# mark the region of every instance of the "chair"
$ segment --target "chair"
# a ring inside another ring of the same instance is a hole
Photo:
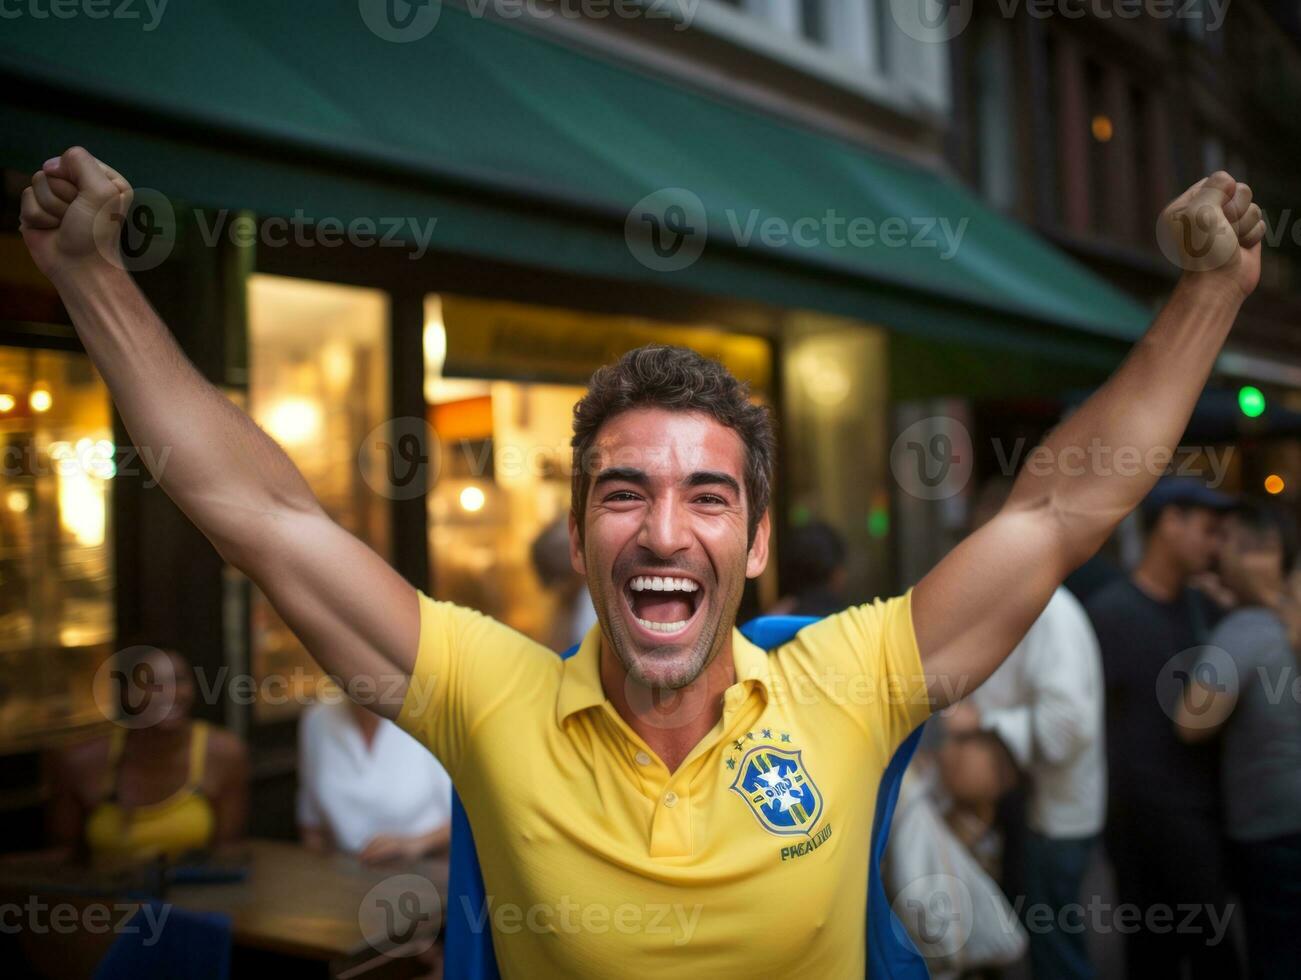
[[[867,928],[868,976],[874,980],[926,980],[929,976],[926,964],[892,911],[884,887],[880,868],[902,779],[919,741],[924,726],[919,726],[897,749],[882,778],[877,797],[870,856]],[[458,795],[453,791],[452,820],[444,956],[446,977],[496,980],[499,976],[486,909],[486,892],[469,821]],[[817,620],[813,617],[761,616],[740,627],[744,637],[768,651],[792,639],[799,630]],[[577,652],[577,644],[559,655],[565,660]]]
[[[94,980],[169,980],[176,977],[185,977],[197,980],[225,980],[229,977],[232,945],[232,927],[230,915],[212,912],[196,912],[179,908],[151,899],[136,912],[121,935],[114,942],[94,972]]]

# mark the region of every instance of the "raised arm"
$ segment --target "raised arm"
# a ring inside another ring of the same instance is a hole
[[[939,708],[983,682],[1012,650],[1068,573],[1098,550],[1122,518],[1139,504],[1168,464],[1243,300],[1258,282],[1264,222],[1247,186],[1222,171],[1197,183],[1167,207],[1162,224],[1170,233],[1163,244],[1177,251],[1185,271],[1168,303],[1113,376],[1047,438],[1027,460],[1001,513],[953,549],[915,588],[912,605],[915,630],[933,701]]]
[[[46,163],[22,197],[22,234],[33,259],[58,290],[86,350],[106,382],[127,429],[146,460],[158,460],[154,478],[227,560],[250,576],[324,669],[344,682],[349,692],[384,716],[396,719],[418,647],[419,617],[416,590],[366,546],[328,518],[301,475],[280,447],[195,369],[122,266],[118,253],[119,232],[133,193],[125,179],[81,148],[75,147]]]

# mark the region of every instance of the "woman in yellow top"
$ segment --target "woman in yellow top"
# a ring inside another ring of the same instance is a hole
[[[50,823],[51,838],[75,854],[95,861],[148,860],[161,855],[174,860],[189,852],[203,851],[242,835],[246,824],[248,760],[245,744],[231,732],[189,717],[195,691],[190,665],[176,652],[150,650],[132,664],[126,699],[135,703],[109,734],[65,749],[53,760]]]

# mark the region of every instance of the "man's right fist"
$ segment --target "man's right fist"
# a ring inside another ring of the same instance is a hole
[[[132,200],[132,188],[122,176],[80,147],[72,147],[59,156],[46,161],[41,170],[33,175],[31,185],[23,192],[21,204],[21,230],[26,244],[38,268],[53,281],[81,269],[107,264],[122,267],[119,251],[121,229]]]

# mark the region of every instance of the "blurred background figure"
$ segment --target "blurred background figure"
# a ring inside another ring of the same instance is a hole
[[[1212,943],[1208,931],[1148,928],[1148,908],[1176,909],[1182,905],[1212,906],[1221,915],[1229,906],[1221,817],[1218,743],[1189,745],[1178,738],[1171,723],[1181,689],[1221,610],[1188,582],[1211,568],[1219,547],[1221,517],[1233,501],[1190,478],[1165,478],[1158,483],[1140,509],[1146,536],[1143,557],[1131,576],[1096,591],[1086,605],[1101,648],[1104,672],[1109,813],[1105,841],[1115,871],[1118,899],[1144,910],[1143,926],[1125,936],[1126,975],[1132,978],[1179,978],[1187,966],[1193,978],[1234,978],[1241,972],[1231,933]]]
[[[1018,788],[1021,777],[1014,758],[999,736],[970,725],[968,716],[960,711],[946,720],[943,739],[937,753],[938,769],[947,798],[943,810],[946,823],[988,875],[997,881],[1003,878],[1005,856],[999,818],[999,806],[1009,793]]]
[[[923,957],[933,980],[992,975],[986,972],[1013,965],[1025,956],[1027,937],[997,881],[999,858],[994,818],[999,803],[1016,783],[1015,765],[995,735],[971,732],[946,738],[937,754],[924,749],[915,756],[901,787],[882,870],[894,910]]]
[[[109,734],[61,750],[52,761],[48,825],[51,839],[77,858],[89,857],[93,862],[145,861],[161,857],[174,861],[241,837],[247,820],[248,751],[235,734],[190,716],[194,698],[194,675],[188,662],[176,651],[133,647],[144,652],[130,664],[131,710]]]
[[[309,706],[301,716],[299,732],[299,786],[296,809],[300,836],[305,846],[318,851],[342,851],[374,863],[396,860],[412,860],[445,851],[449,844],[452,784],[447,773],[434,757],[398,726],[339,694]]]
[[[575,572],[570,561],[568,520],[567,515],[552,521],[534,540],[531,547],[532,564],[544,588],[554,597],[556,613],[551,617],[547,636],[539,638],[544,644],[557,651],[563,651],[580,642],[597,620],[585,580]]]
[[[1084,609],[1065,586],[1058,588],[1045,609],[1003,665],[966,700],[956,705],[946,720],[946,729],[952,733],[983,731],[995,733],[1028,780],[1028,800],[1024,813],[1008,814],[1009,822],[1017,825],[1006,834],[1006,848],[1020,848],[1021,854],[1008,858],[1019,870],[1018,880],[1010,883],[1012,894],[1025,894],[1024,909],[1051,908],[1051,927],[1034,929],[1030,937],[1031,965],[1035,980],[1067,980],[1094,976],[1082,931],[1066,932],[1058,927],[1064,907],[1079,902],[1083,879],[1106,818],[1106,766],[1103,741],[1103,675],[1098,643]],[[982,486],[972,513],[973,532],[995,515],[1011,493],[1013,480],[1001,477]]]
[[[843,537],[830,525],[817,521],[793,528],[779,556],[781,580],[793,590],[782,597],[768,610],[768,614],[822,617],[841,611],[849,605],[845,597],[846,579],[846,547]]]
[[[1256,980],[1293,977],[1301,967],[1301,705],[1291,690],[1299,663],[1289,631],[1289,620],[1296,621],[1297,597],[1289,594],[1285,574],[1295,557],[1295,531],[1283,513],[1262,505],[1248,503],[1227,517],[1220,561],[1222,581],[1238,605],[1215,629],[1176,712],[1176,725],[1180,736],[1194,745],[1222,734],[1221,765],[1225,823],[1238,893],[1242,897],[1250,976]]]

